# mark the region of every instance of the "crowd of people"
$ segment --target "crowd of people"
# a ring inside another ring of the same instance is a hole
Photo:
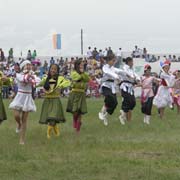
[[[91,48],[89,46],[86,58],[78,58],[64,59],[62,58],[54,60],[52,56],[49,62],[45,61],[41,65],[33,62],[36,59],[19,59],[19,62],[6,63],[6,67],[1,64],[0,77],[0,86],[2,89],[2,96],[0,96],[0,123],[7,119],[6,112],[3,102],[3,98],[12,98],[9,108],[13,110],[15,119],[17,124],[16,132],[21,134],[19,143],[23,145],[25,142],[25,138],[28,116],[29,112],[36,111],[36,106],[33,99],[37,96],[44,98],[39,123],[47,125],[47,139],[51,138],[52,131],[54,131],[55,135],[59,137],[60,133],[58,124],[66,121],[60,97],[67,96],[68,100],[66,111],[72,113],[73,119],[73,126],[79,134],[82,123],[82,115],[88,112],[87,111],[86,98],[90,96],[96,97],[104,96],[104,104],[99,113],[99,119],[103,121],[104,125],[107,126],[110,118],[116,108],[118,103],[117,98],[117,91],[122,97],[122,103],[119,118],[121,124],[125,125],[127,121],[131,121],[133,109],[136,105],[136,100],[134,90],[137,87],[141,87],[142,91],[141,96],[141,110],[144,115],[143,123],[150,124],[152,104],[154,104],[157,108],[161,119],[163,119],[165,107],[173,108],[177,105],[178,114],[180,114],[180,70],[178,69],[174,72],[170,72],[171,61],[167,59],[160,61],[160,74],[151,74],[151,67],[149,63],[144,66],[144,73],[141,77],[133,70],[133,58],[129,57],[122,59],[121,53],[121,48],[116,55],[109,46],[105,54],[100,55],[96,48],[90,53]]]
[[[124,63],[123,60],[123,55],[122,48],[119,48],[115,53],[111,47],[103,49],[105,50],[94,48],[88,47],[87,54],[86,56],[82,58],[84,65],[84,70],[90,74],[91,79],[88,85],[86,93],[87,97],[100,97],[101,95],[99,91],[102,77],[103,73],[102,72],[102,68],[105,63],[105,58],[110,54],[114,53],[116,56],[116,60],[114,64],[116,68],[122,67]],[[37,76],[41,78],[47,73],[50,65],[55,64],[59,65],[60,74],[68,78],[69,78],[70,74],[74,67],[74,63],[79,57],[64,58],[62,57],[55,59],[52,56],[50,59],[43,62],[39,59],[38,59],[36,50],[33,50],[33,53],[31,53],[31,50],[28,50],[27,55],[25,59],[30,60],[32,64],[32,69]],[[15,63],[13,53],[13,48],[10,48],[6,59],[3,51],[1,47],[0,49],[1,56],[0,63],[0,71],[2,71],[4,75],[11,78],[12,84],[8,85],[4,82],[2,89],[2,98],[10,98],[13,94],[13,89],[16,88],[13,80],[14,78],[15,71],[17,64],[20,64],[23,59],[21,56]],[[141,49],[137,46],[135,46],[135,50],[132,53],[132,58],[137,57],[136,58],[140,57],[145,59],[145,61],[150,62],[154,62],[160,59],[160,57],[156,57],[153,55],[149,55],[146,48]],[[43,92],[42,88],[36,88],[34,92],[34,97],[40,98],[43,96]],[[171,62],[177,62],[178,58],[174,54],[173,56],[169,55],[168,57],[165,56],[163,57]],[[68,97],[70,92],[69,88],[65,88],[62,93],[61,91],[61,96]]]

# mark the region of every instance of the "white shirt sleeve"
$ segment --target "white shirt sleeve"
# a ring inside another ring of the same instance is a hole
[[[104,66],[103,67],[103,72],[108,75],[112,77],[114,79],[119,79],[118,73],[117,75],[116,73],[111,70],[113,69],[111,69],[106,65]]]

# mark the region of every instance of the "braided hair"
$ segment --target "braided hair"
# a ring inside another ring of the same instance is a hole
[[[58,65],[56,64],[51,64],[49,69],[47,78],[46,79],[45,83],[43,87],[44,87],[44,89],[48,91],[50,89],[50,85],[49,80],[52,78],[50,72],[52,66],[56,66],[57,68],[57,72],[55,76],[54,75],[53,79],[56,80],[54,87],[55,88],[57,84],[59,73],[60,69]]]

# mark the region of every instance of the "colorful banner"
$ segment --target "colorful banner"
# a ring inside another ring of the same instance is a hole
[[[54,34],[53,37],[53,48],[56,49],[61,49],[61,34]]]

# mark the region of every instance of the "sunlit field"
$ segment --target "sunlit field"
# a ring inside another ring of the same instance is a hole
[[[52,137],[49,141],[46,137],[46,126],[38,124],[42,100],[36,100],[37,109],[37,113],[31,113],[29,117],[28,128],[26,139],[26,144],[23,146],[18,144],[19,138],[15,131],[15,121],[13,118],[12,111],[8,109],[9,100],[4,101],[9,120],[3,122],[0,127],[0,180],[132,180],[180,180],[180,117],[177,116],[176,110],[166,109],[164,121],[159,119],[156,108],[154,108],[150,126],[143,124],[143,115],[141,114],[139,100],[137,100],[137,105],[133,113],[133,120],[124,126],[121,125],[118,118],[120,107],[120,97],[118,106],[114,114],[109,117],[109,125],[105,127],[102,121],[98,119],[98,113],[101,108],[103,103],[103,99],[94,99],[92,98],[87,100],[88,104],[88,114],[83,116],[83,122],[80,134],[76,134],[75,130],[72,127],[72,115],[66,113],[67,122],[61,125],[61,133],[60,137]],[[67,99],[62,99],[65,111],[66,107]]]

